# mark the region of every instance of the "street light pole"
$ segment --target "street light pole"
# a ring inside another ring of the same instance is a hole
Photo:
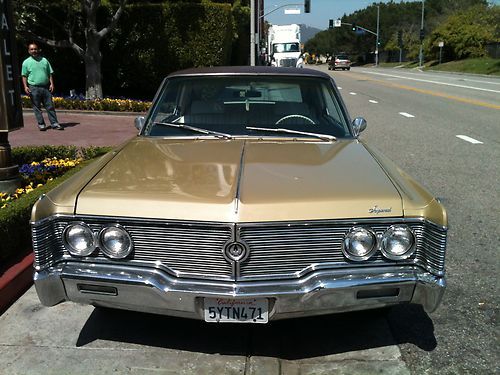
[[[420,42],[421,42],[420,46],[419,59],[419,67],[422,68],[423,64],[423,39],[421,38]],[[425,0],[422,0],[422,4],[421,21],[421,28],[420,30],[421,36],[424,29],[424,4]]]
[[[251,19],[250,20],[250,66],[255,66],[255,1],[257,0],[251,0],[250,15]]]
[[[378,66],[379,64],[379,21],[380,11],[380,7],[381,6],[377,5],[377,24],[376,39],[375,58],[375,65]]]

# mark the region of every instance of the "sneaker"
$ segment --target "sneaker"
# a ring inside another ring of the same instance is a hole
[[[49,128],[44,124],[42,125],[38,125],[39,130],[41,131],[45,131]]]
[[[60,130],[64,130],[64,129],[60,124],[56,123],[54,124],[52,124],[51,127],[53,129]]]

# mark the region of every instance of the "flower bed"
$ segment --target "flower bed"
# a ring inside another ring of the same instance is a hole
[[[12,148],[13,161],[20,166],[21,174],[25,182],[25,186],[11,195],[1,194],[0,225],[0,269],[14,260],[26,255],[31,249],[31,240],[30,219],[32,206],[41,195],[46,193],[76,173],[86,165],[92,162],[92,159],[111,150],[111,147],[92,147],[81,149],[71,146],[46,146]]]
[[[0,209],[6,208],[11,203],[22,195],[32,192],[35,188],[40,187],[57,177],[63,175],[68,169],[72,168],[81,163],[82,158],[70,159],[69,158],[61,159],[54,157],[52,158],[47,158],[39,162],[33,162],[28,164],[24,164],[19,168],[19,172],[23,181],[24,188],[19,188],[12,194],[0,192]]]
[[[80,110],[101,111],[133,112],[146,112],[151,105],[152,102],[127,99],[114,99],[108,98],[91,100],[93,99],[66,98],[60,97],[53,97],[53,101],[56,109]],[[22,96],[22,103],[24,108],[32,108],[31,99],[27,96]]]

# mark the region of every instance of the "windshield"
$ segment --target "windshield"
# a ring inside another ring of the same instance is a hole
[[[231,76],[212,76],[176,77],[167,81],[154,104],[143,133],[147,136],[206,136],[229,137],[242,136],[283,137],[312,136],[319,133],[317,138],[328,139],[350,137],[350,131],[341,105],[330,80],[312,77],[268,76],[256,76],[235,75]]]
[[[274,53],[293,52],[299,52],[299,43],[276,43],[274,44],[273,45],[273,51]]]

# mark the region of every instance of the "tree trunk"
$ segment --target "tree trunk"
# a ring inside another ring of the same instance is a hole
[[[100,40],[95,36],[89,36],[87,38],[87,48],[84,56],[86,76],[86,99],[103,99],[102,84],[101,67],[102,55],[99,48]]]

